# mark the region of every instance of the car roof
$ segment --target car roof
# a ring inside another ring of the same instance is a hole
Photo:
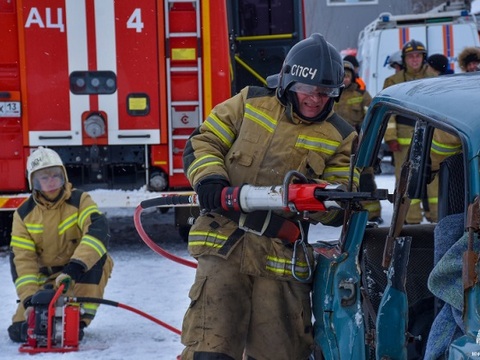
[[[480,136],[480,72],[459,74],[447,75],[407,82],[388,87],[375,96],[372,105],[381,102],[385,102],[405,108],[420,115],[425,116],[444,124],[464,135],[468,138],[471,146],[479,150]]]
[[[480,193],[480,185],[477,175],[480,171],[479,160],[473,161],[480,156],[480,70],[479,72],[448,75],[406,82],[389,87],[383,90],[375,96],[369,108],[365,122],[362,127],[366,132],[357,153],[359,166],[366,166],[374,160],[374,148],[378,148],[378,132],[381,126],[385,126],[388,113],[400,111],[412,118],[420,117],[432,123],[435,127],[439,126],[456,133],[461,139],[463,152],[466,159],[469,188],[469,193],[472,198]]]

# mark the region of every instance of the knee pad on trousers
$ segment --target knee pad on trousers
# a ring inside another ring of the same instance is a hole
[[[194,355],[193,359],[196,360],[234,360],[234,358],[233,358],[228,355],[222,353],[202,352],[195,352]]]

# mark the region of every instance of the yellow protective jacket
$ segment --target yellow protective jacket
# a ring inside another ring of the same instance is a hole
[[[185,147],[183,160],[185,173],[194,188],[205,178],[219,178],[227,180],[233,187],[245,184],[260,186],[281,185],[288,171],[297,170],[309,178],[335,183],[348,183],[349,179],[350,156],[353,143],[357,136],[355,130],[345,121],[331,112],[327,119],[319,123],[310,123],[302,120],[291,111],[291,107],[286,107],[280,103],[273,90],[257,87],[245,87],[240,93],[215,107],[202,125],[192,134]],[[212,212],[196,219],[189,235],[189,251],[194,257],[206,254],[213,254],[227,258],[240,239],[234,239],[238,231],[238,224],[219,214]],[[268,276],[268,269],[277,275],[291,277],[288,267],[291,262],[291,250],[278,239],[270,241],[266,237],[247,233],[248,245],[244,246],[246,254],[245,259],[252,257],[266,263],[262,266],[250,259],[243,270],[248,273]],[[357,185],[359,173],[355,171],[355,185]],[[288,218],[289,214],[277,213]]]
[[[351,85],[344,89],[340,98],[339,102],[335,103],[334,111],[359,131],[362,124],[368,107],[373,99],[367,90],[360,90],[359,86],[355,83],[352,83]]]
[[[460,139],[454,135],[439,129],[435,129],[433,136],[430,156],[432,161],[431,168],[432,166],[432,171],[437,171],[440,167],[440,163],[448,157],[459,153],[462,151],[462,147]]]
[[[398,119],[394,116],[392,116],[389,121],[387,129],[384,136],[385,141],[397,140],[401,146],[410,146],[411,138],[413,132],[413,128],[409,122]],[[404,69],[390,76],[385,79],[383,89],[393,85],[409,81],[425,78],[430,76],[426,72],[427,66],[423,65],[419,72],[414,73]]]
[[[57,272],[71,261],[81,264],[86,272],[103,257],[108,257],[106,246],[109,238],[109,230],[106,217],[99,211],[98,207],[89,194],[80,190],[74,190],[68,182],[60,199],[55,202],[48,201],[36,191],[14,212],[11,238],[12,274],[18,296],[22,302],[28,297],[34,294],[40,289],[47,278],[48,271],[53,269]]]

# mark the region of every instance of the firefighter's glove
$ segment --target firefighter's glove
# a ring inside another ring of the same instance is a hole
[[[29,321],[28,320],[28,319],[34,308],[33,307],[31,300],[32,300],[32,296],[28,296],[23,302],[23,305],[25,310],[24,314],[25,320]]]
[[[69,262],[63,269],[62,274],[58,275],[55,281],[56,287],[57,289],[62,284],[64,284],[64,288],[63,293],[66,293],[70,288],[74,286],[74,283],[80,279],[82,275],[84,268],[82,265],[76,262]]]
[[[70,275],[64,273],[60,273],[62,274],[58,275],[55,281],[56,285],[56,288],[58,288],[63,284],[64,286],[63,293],[66,293],[70,287],[71,286],[72,286],[73,281]]]
[[[229,184],[226,180],[220,179],[214,179],[208,180],[200,181],[196,187],[196,191],[200,204],[200,208],[209,211],[217,209],[221,207],[221,195],[223,188],[229,186]]]
[[[386,142],[391,152],[397,152],[401,150],[401,147],[398,141],[396,140],[391,140]]]

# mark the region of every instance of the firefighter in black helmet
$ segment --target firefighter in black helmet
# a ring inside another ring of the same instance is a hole
[[[360,89],[359,85],[355,82],[356,76],[354,65],[346,60],[343,61],[345,71],[344,82],[345,88],[340,99],[334,108],[335,112],[348,122],[359,132],[372,98],[368,91]],[[360,191],[373,191],[377,189],[374,176],[374,169],[370,167],[363,169],[360,178]],[[369,221],[379,223],[383,223],[381,216],[381,205],[379,200],[365,201],[361,203],[364,209],[369,211]]]
[[[412,39],[404,44],[402,48],[402,59],[404,68],[393,75],[385,79],[384,88],[403,82],[425,78],[430,76],[427,70],[426,59],[427,50],[422,42]],[[396,181],[400,180],[399,179],[401,168],[409,149],[413,132],[413,121],[404,117],[394,116],[390,119],[384,138],[393,154],[395,166],[395,171]],[[434,189],[429,189],[428,204],[424,204],[422,212],[422,199],[412,199],[410,207],[405,220],[407,224],[418,224],[422,222],[424,215],[430,222],[436,222],[437,216],[438,191]]]
[[[405,64],[405,59],[406,55],[412,53],[421,55],[422,59],[422,61],[425,61],[427,52],[425,47],[424,44],[419,41],[413,39],[404,44],[402,48],[402,59]],[[415,67],[416,68],[419,69],[415,66],[411,65],[413,71]]]
[[[202,125],[196,129],[187,142],[183,157],[185,173],[199,197],[201,213],[190,230],[188,247],[190,254],[198,260],[196,277],[190,292],[191,304],[185,315],[182,330],[182,343],[186,346],[181,355],[182,360],[205,359],[229,360],[246,358],[259,360],[272,359],[280,360],[307,359],[312,352],[313,340],[310,297],[314,259],[312,249],[306,240],[301,240],[306,247],[296,247],[296,261],[292,261],[294,248],[291,241],[298,240],[299,225],[308,230],[308,223],[320,221],[330,225],[340,225],[344,216],[337,211],[311,213],[308,218],[293,213],[258,211],[243,214],[223,211],[220,206],[222,189],[226,186],[240,186],[244,184],[263,186],[283,183],[285,175],[292,169],[299,171],[312,182],[348,183],[350,156],[357,133],[349,124],[333,112],[333,106],[342,93],[344,72],[340,54],[319,34],[314,34],[295,45],[287,55],[279,74],[268,78],[269,88],[249,86],[236,95],[215,107]],[[358,184],[358,171],[353,184]],[[278,232],[284,226],[290,230]]]

